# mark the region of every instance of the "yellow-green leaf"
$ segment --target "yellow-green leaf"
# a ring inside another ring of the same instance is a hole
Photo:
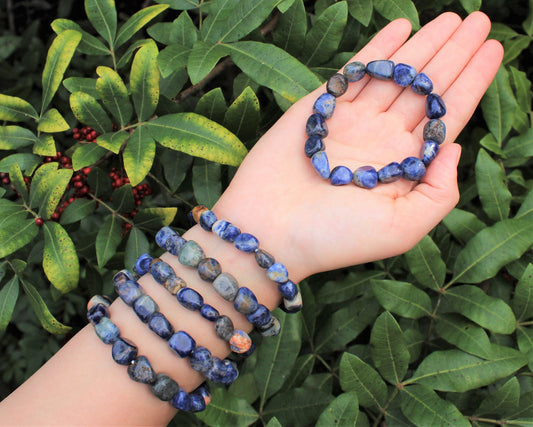
[[[1,337],[11,319],[19,293],[19,282],[17,276],[13,276],[2,288],[0,291],[0,337]]]
[[[12,125],[8,126],[0,126],[0,150],[17,150],[21,148],[36,143],[37,138],[33,132],[28,129],[19,126]]]
[[[64,87],[71,93],[78,92],[82,92],[86,93],[90,95],[95,99],[99,99],[98,93],[96,89],[96,79],[92,78],[76,77],[68,77],[63,82]]]
[[[154,64],[157,64],[158,49],[156,43],[152,41],[143,45],[136,53],[132,64],[130,78],[130,83],[132,98],[139,121],[143,121],[148,119],[152,116],[159,101],[159,85],[160,75],[158,67]]]
[[[96,70],[99,77],[96,82],[96,88],[104,105],[111,113],[121,127],[127,125],[132,115],[133,109],[129,98],[127,89],[119,74],[111,68],[103,66],[99,66]]]
[[[19,165],[17,164],[13,164],[10,169],[9,176],[12,184],[25,202],[27,202],[29,196],[27,187],[25,182]]]
[[[162,5],[155,5],[143,8],[130,17],[122,26],[118,32],[115,42],[115,49],[117,49],[128,40],[137,32],[150,21],[170,6],[164,4]]]
[[[224,118],[224,125],[242,140],[245,141],[251,140],[255,138],[257,134],[257,128],[259,120],[259,114],[260,108],[259,101],[253,90],[248,85],[230,106],[226,112]]]
[[[82,168],[93,164],[101,158],[107,153],[106,149],[96,144],[92,143],[86,144],[81,144],[77,147],[72,156],[72,164],[74,170],[78,170]]]
[[[81,40],[78,47],[78,52],[90,55],[109,55],[110,51],[100,40],[82,29],[81,26],[73,21],[66,19],[56,19],[52,22],[51,26],[55,33],[59,34],[66,30],[77,30],[82,36]]]
[[[40,198],[39,215],[44,219],[49,219],[54,212],[65,191],[66,188],[71,178],[73,173],[71,169],[59,169],[54,173],[50,173],[44,176],[40,181],[37,190],[40,194],[39,200]]]
[[[48,156],[52,157],[56,155],[57,152],[54,137],[49,134],[41,134],[37,139],[33,147],[33,153],[42,156]]]
[[[13,122],[26,121],[30,119],[37,119],[38,115],[33,106],[26,101],[18,97],[11,96],[0,94],[0,121],[9,121]]]
[[[53,108],[46,111],[43,116],[39,119],[38,130],[41,132],[53,133],[66,131],[70,128],[68,124],[58,110]]]
[[[174,218],[177,212],[177,208],[173,207],[165,208],[159,207],[161,208],[148,208],[140,210],[134,219],[134,223],[136,227],[138,227],[150,230],[156,230],[164,226],[170,225]]]
[[[155,154],[155,149],[156,145],[154,140],[150,135],[148,131],[143,128],[143,126],[139,126],[130,136],[123,154],[124,166],[132,186],[134,186],[141,182],[146,177],[152,166]]]
[[[0,259],[10,254],[23,247],[34,239],[38,232],[38,228],[33,218],[28,219],[26,211],[20,206],[20,211],[16,213],[11,213],[8,220],[7,218],[0,226],[0,240],[2,243],[0,246]]]
[[[88,18],[92,25],[100,35],[108,42],[110,46],[113,50],[117,27],[117,13],[114,0],[85,0],[85,10]]]
[[[128,138],[130,134],[124,130],[119,131],[106,133],[98,136],[96,143],[100,146],[116,154],[118,154],[122,145]]]
[[[76,118],[82,123],[91,127],[99,133],[102,134],[112,130],[112,124],[109,116],[94,97],[86,93],[78,91],[79,92],[73,92],[70,97],[70,106]]]

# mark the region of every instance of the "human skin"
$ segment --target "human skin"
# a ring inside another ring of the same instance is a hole
[[[262,247],[287,266],[292,280],[297,282],[315,273],[386,258],[406,252],[434,227],[456,204],[459,196],[456,173],[461,147],[453,142],[470,118],[501,63],[503,49],[497,41],[486,39],[490,29],[490,20],[477,11],[463,20],[453,13],[444,13],[426,25],[410,38],[411,28],[407,19],[395,20],[378,33],[353,59],[366,63],[375,59],[387,59],[412,65],[432,78],[435,93],[442,95],[448,111],[445,117],[447,136],[424,178],[417,184],[403,180],[368,190],[349,185],[336,188],[319,177],[303,153],[305,123],[315,100],[326,89],[322,86],[293,105],[258,142],[245,159],[230,185],[213,209],[219,218],[227,220],[259,238]],[[112,361],[109,347],[100,342],[88,324],[34,375],[0,404],[0,425],[166,425],[176,412],[168,403],[159,401],[146,386],[131,382],[124,369]],[[425,123],[424,97],[391,83],[366,78],[350,85],[347,93],[338,98],[334,116],[328,120],[327,152],[332,166],[341,164],[353,169],[363,165],[380,166],[418,154],[422,143],[422,130]],[[187,390],[193,390],[203,378],[172,353],[167,344],[140,322],[130,308],[117,299],[111,306],[111,319],[121,329],[121,335],[134,341],[156,370],[170,375]],[[241,285],[251,288],[262,303],[272,309],[279,304],[279,293],[250,256],[231,249],[230,245],[195,225],[183,237],[199,242],[207,256],[218,259],[224,271],[232,273]],[[228,345],[216,337],[212,323],[200,320],[199,315],[182,308],[168,292],[147,274],[138,281],[154,299],[175,328],[188,330],[199,344],[208,347],[218,358],[229,354]],[[233,318],[236,328],[250,330],[250,325],[205,282],[201,281],[194,270],[180,265],[175,257],[167,253],[163,257],[190,286],[199,290],[206,302]]]

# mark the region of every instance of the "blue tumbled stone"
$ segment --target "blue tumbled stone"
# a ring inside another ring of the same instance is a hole
[[[212,358],[213,362],[212,366],[205,374],[206,378],[213,382],[217,383],[221,383],[228,370],[227,365],[225,365],[223,361],[217,357],[213,356]]]
[[[288,313],[293,313],[297,312],[301,310],[303,305],[301,295],[299,292],[293,299],[290,299],[284,298],[283,303],[282,307],[281,305],[282,310]]]
[[[257,327],[263,326],[269,323],[271,319],[272,315],[268,308],[261,304],[259,304],[258,308],[253,312],[246,315],[247,320],[253,325]]]
[[[426,116],[431,119],[438,119],[446,114],[446,110],[445,103],[439,95],[431,93],[427,96],[426,101]]]
[[[108,308],[104,304],[98,303],[90,307],[87,313],[87,317],[90,323],[94,325],[99,323],[102,319],[106,317],[109,318],[109,312]]]
[[[189,354],[189,362],[192,369],[199,372],[205,373],[210,370],[213,364],[212,356],[209,350],[202,346],[198,346]]]
[[[195,413],[203,411],[206,407],[206,403],[203,396],[200,395],[195,393],[191,393],[190,395],[189,393],[190,403],[190,411],[191,413]]]
[[[167,340],[174,334],[174,328],[163,314],[159,312],[155,312],[149,317],[148,322],[148,327],[155,333],[160,337]]]
[[[177,233],[169,227],[165,226],[160,229],[157,233],[155,237],[156,244],[161,248],[163,249],[167,249],[166,247],[168,238],[171,236],[179,235]]]
[[[269,279],[274,281],[277,283],[283,283],[289,280],[288,271],[286,267],[281,263],[277,262],[267,269],[266,274]]]
[[[308,136],[316,135],[322,137],[326,137],[328,134],[328,129],[326,124],[325,119],[322,115],[315,113],[308,118],[306,125],[306,132]]]
[[[171,378],[167,375],[163,373],[158,373],[156,377],[155,383],[150,387],[151,392],[162,401],[169,401],[179,392],[179,387],[177,383]]]
[[[182,248],[186,243],[187,242],[184,238],[177,234],[173,235],[171,235],[167,240],[165,249],[171,254],[175,256],[178,256]]]
[[[310,158],[316,153],[319,151],[323,151],[325,147],[325,145],[321,137],[315,135],[308,138],[306,141],[304,148],[305,155]]]
[[[345,166],[337,166],[330,172],[330,180],[331,184],[336,186],[345,185],[351,183],[353,178],[353,174],[351,170]]]
[[[232,224],[225,220],[219,220],[215,222],[212,228],[212,232],[221,238],[226,241],[233,242],[240,233],[240,229],[236,227]]]
[[[281,330],[281,325],[278,319],[274,316],[272,316],[270,322],[265,325],[258,327],[258,329],[262,336],[268,337],[275,336],[279,334]]]
[[[353,180],[354,184],[360,187],[370,189],[376,187],[378,180],[378,174],[375,168],[371,166],[362,166],[355,170],[354,173]]]
[[[234,246],[238,249],[244,252],[251,253],[255,252],[259,248],[259,243],[258,239],[254,236],[248,233],[241,233],[234,241]]]
[[[394,182],[398,180],[402,177],[403,172],[400,164],[396,162],[393,162],[381,168],[378,172],[378,178],[379,182],[384,183],[389,183]]]
[[[221,296],[228,301],[233,302],[237,294],[239,287],[237,280],[230,274],[223,272],[214,280],[212,284],[217,293]]]
[[[131,379],[137,382],[148,384],[154,384],[156,380],[156,375],[151,365],[146,357],[141,355],[134,359],[128,367],[127,372]]]
[[[412,82],[417,74],[416,69],[412,66],[400,63],[395,66],[394,71],[393,79],[396,84],[402,87],[406,87],[413,83]]]
[[[140,296],[144,295],[144,291],[139,285],[136,281],[132,281],[128,280],[129,281],[124,282],[116,288],[116,292],[125,304],[131,307],[134,303]]]
[[[203,304],[203,298],[196,290],[186,287],[179,290],[176,296],[178,301],[183,306],[188,309],[192,311],[196,311],[200,309]]]
[[[270,267],[275,262],[275,258],[270,254],[262,249],[258,249],[254,254],[256,262],[257,262],[258,266],[265,269]]]
[[[221,268],[220,263],[216,260],[212,258],[206,258],[199,262],[197,269],[198,273],[201,279],[211,282],[215,280],[218,275],[221,274]]]
[[[218,337],[225,341],[229,341],[233,335],[234,331],[234,327],[232,321],[228,316],[222,315],[215,322],[215,332]]]
[[[278,284],[278,289],[281,294],[286,298],[291,299],[295,297],[298,292],[298,288],[296,284],[290,280],[286,281],[286,282]]]
[[[254,293],[249,289],[245,287],[241,287],[238,291],[234,301],[234,307],[239,313],[244,314],[248,314],[256,310],[258,306],[258,302],[256,297]]]
[[[356,82],[360,80],[365,76],[366,72],[366,65],[358,61],[354,61],[344,66],[343,73],[346,78],[348,82]]]
[[[319,114],[326,119],[332,118],[336,104],[336,97],[329,93],[324,93],[318,97],[313,106],[313,112]]]
[[[426,167],[431,163],[436,156],[439,150],[439,145],[436,141],[428,140],[430,141],[425,141],[421,149],[420,156],[420,157],[422,161]]]
[[[149,254],[145,253],[141,255],[140,255],[136,262],[135,261],[134,270],[137,274],[142,275],[147,274],[150,268],[150,263],[151,263],[153,259]]]
[[[203,304],[201,308],[200,309],[200,314],[206,319],[210,321],[216,321],[219,317],[220,316],[218,310],[215,309],[215,308],[208,304]]]
[[[403,172],[403,178],[410,181],[417,181],[421,179],[425,175],[426,169],[424,163],[419,158],[415,157],[408,157],[402,161],[401,165]]]
[[[434,141],[440,144],[445,140],[446,132],[446,127],[444,122],[439,119],[431,119],[425,124],[423,132],[423,137],[425,141],[430,140]]]
[[[411,89],[416,93],[422,95],[428,95],[432,92],[433,88],[433,84],[431,80],[427,75],[423,73],[418,73],[415,77],[411,85]]]
[[[202,228],[207,231],[211,231],[213,225],[217,220],[217,218],[215,214],[210,210],[205,210],[207,211],[203,211],[200,215],[200,219],[199,223]]]
[[[178,391],[173,397],[170,402],[172,406],[182,411],[189,412],[193,411],[192,410],[191,400],[190,395],[182,388],[180,386]]]
[[[392,80],[393,76],[395,65],[393,61],[387,60],[376,60],[368,63],[366,67],[366,71],[368,75],[379,80]]]
[[[180,357],[184,358],[188,356],[193,351],[196,346],[195,340],[187,333],[183,331],[178,331],[172,335],[168,342],[171,349],[177,353]]]
[[[335,73],[335,74],[331,76],[328,80],[326,84],[326,91],[336,97],[342,96],[346,91],[348,87],[348,81],[344,75],[339,73]]]
[[[118,328],[108,317],[103,317],[98,324],[94,325],[95,330],[96,334],[100,339],[100,340],[106,344],[110,344],[116,341],[120,337],[120,332]]]
[[[226,367],[226,373],[220,382],[224,385],[231,385],[237,378],[239,374],[239,372],[235,364],[227,359],[223,361],[223,362]],[[256,346],[251,346],[252,353]],[[244,357],[244,353],[240,355]]]
[[[119,337],[113,344],[112,349],[112,357],[114,361],[118,364],[123,365],[128,365],[136,358],[138,354],[138,350],[134,343],[124,338]]]
[[[166,280],[176,275],[172,267],[167,263],[161,260],[157,261],[153,262],[150,268],[150,271],[154,279],[160,284],[164,284]]]
[[[159,310],[159,308],[155,301],[147,294],[141,296],[135,301],[132,308],[142,322],[147,323],[149,319],[152,314]]]
[[[190,240],[185,243],[181,249],[178,255],[178,261],[183,265],[195,268],[197,267],[201,260],[205,258],[205,254],[199,245],[194,241]]]
[[[135,279],[134,278],[130,271],[124,269],[118,272],[114,275],[113,280],[115,288],[121,284],[128,280],[132,281]]]
[[[321,177],[325,179],[328,179],[330,175],[330,171],[329,162],[327,155],[324,151],[319,151],[311,157],[311,162],[314,168]]]

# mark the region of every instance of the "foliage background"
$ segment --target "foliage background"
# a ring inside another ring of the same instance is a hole
[[[513,0],[317,0],[216,0],[98,1],[107,13],[98,16],[95,0],[86,2],[31,0],[24,2],[0,0],[0,161],[3,184],[0,191],[0,398],[6,397],[85,324],[85,302],[93,293],[111,293],[110,279],[114,271],[129,266],[141,252],[157,253],[152,236],[162,224],[187,229],[186,211],[196,203],[214,204],[245,153],[287,107],[333,73],[391,19],[405,15],[417,28],[447,9],[463,15],[481,8],[495,22],[492,33],[506,48],[504,63],[477,112],[459,138],[464,148],[459,173],[462,198],[457,208],[413,250],[399,257],[315,276],[300,284],[306,307],[301,315],[286,317],[280,313],[284,331],[269,346],[263,346],[241,366],[241,377],[227,390],[215,387],[213,403],[198,417],[180,414],[172,422],[177,425],[381,425],[533,425],[533,207],[531,103],[531,39],[533,35],[533,2]],[[90,126],[101,135],[94,142],[74,140],[72,127]],[[79,195],[73,182],[89,166],[79,181],[92,191]],[[131,192],[134,187],[147,184],[149,191]],[[75,199],[59,214],[58,209],[71,198]],[[166,134],[185,142],[178,146]]]

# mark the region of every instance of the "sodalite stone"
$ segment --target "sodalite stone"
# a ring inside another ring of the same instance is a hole
[[[423,73],[418,73],[415,77],[411,85],[411,89],[416,93],[422,95],[429,95],[433,90],[433,84],[431,80],[427,75]]]
[[[263,326],[269,323],[271,319],[272,315],[268,308],[261,304],[259,304],[258,308],[253,312],[246,315],[247,320],[253,325],[257,327]]]
[[[400,63],[395,66],[394,71],[393,79],[395,83],[402,87],[406,87],[413,83],[412,82],[417,74],[416,69],[412,66]]]
[[[204,399],[201,395],[194,393],[190,394],[189,395],[189,404],[190,412],[194,413],[203,411],[206,407],[206,404]]]
[[[205,382],[199,386],[194,392],[193,394],[199,395],[199,396],[203,397],[204,400],[206,405],[210,403],[211,399],[211,395],[209,387],[207,383],[208,382]]]
[[[305,155],[310,158],[316,153],[325,149],[325,146],[321,137],[315,135],[308,138],[306,141],[304,148]]]
[[[237,280],[229,273],[221,273],[212,283],[214,288],[218,294],[228,301],[233,302],[237,294],[239,287]]]
[[[199,223],[201,214],[209,209],[204,205],[198,205],[194,207],[191,212],[194,222]]]
[[[311,157],[311,162],[313,166],[320,176],[325,179],[328,179],[330,175],[330,171],[329,162],[327,155],[324,151],[319,151]]]
[[[203,251],[199,245],[194,241],[190,240],[185,243],[179,252],[178,257],[178,261],[182,264],[190,267],[197,268],[200,261],[204,259],[205,255]]]
[[[183,389],[180,386],[178,391],[171,400],[170,403],[176,408],[182,411],[190,412],[192,411],[192,407],[190,395]]]
[[[184,238],[177,234],[173,235],[172,235],[167,239],[166,243],[166,247],[164,247],[168,252],[175,256],[178,256],[182,248],[186,243],[187,242]]]
[[[136,358],[138,354],[138,350],[134,343],[124,338],[120,337],[112,344],[112,357],[114,361],[118,364],[123,365],[128,365]]]
[[[151,365],[146,357],[141,355],[134,359],[128,367],[127,372],[130,378],[134,381],[146,384],[154,384],[156,380],[156,375]]]
[[[303,305],[301,295],[299,292],[293,299],[290,299],[284,298],[282,307],[281,307],[285,312],[290,313],[294,313],[300,311]]]
[[[298,288],[296,284],[290,280],[286,281],[286,282],[278,284],[278,289],[281,294],[286,298],[291,299],[295,297],[298,292]]]
[[[118,272],[114,275],[113,280],[115,288],[126,281],[131,280],[129,281],[134,281],[134,278],[130,271],[124,269]],[[94,297],[98,297],[100,296],[96,296]]]
[[[316,135],[322,137],[326,137],[328,134],[328,129],[326,124],[325,119],[322,115],[314,113],[310,116],[307,121],[306,126],[306,132],[308,136]]]
[[[403,175],[404,179],[411,181],[417,181],[421,179],[425,175],[426,169],[424,163],[419,158],[415,157],[408,157],[402,161],[401,166],[403,171]]]
[[[221,383],[224,377],[227,373],[228,369],[222,360],[217,357],[213,356],[213,364],[210,370],[205,374],[206,378],[213,382],[217,383]]]
[[[280,333],[281,327],[281,325],[278,319],[274,316],[272,316],[270,322],[264,326],[258,327],[258,329],[262,336],[267,337],[276,336]]]
[[[155,237],[156,244],[160,247],[164,249],[166,249],[166,247],[167,241],[170,236],[174,236],[179,234],[170,228],[171,227],[166,226],[160,229],[157,233]]]
[[[270,254],[262,249],[258,249],[254,254],[256,262],[257,262],[258,266],[265,269],[270,267],[275,262],[275,258]]]
[[[140,275],[144,275],[148,273],[150,268],[150,264],[153,259],[149,254],[145,253],[140,256],[139,257],[135,263],[134,267],[134,271],[138,274]]]
[[[240,234],[240,229],[236,227],[228,221],[223,220],[219,220],[215,222],[212,228],[212,232],[214,233],[225,241],[234,242],[235,238]]]
[[[444,122],[439,119],[431,119],[425,124],[423,132],[423,137],[425,141],[430,140],[434,141],[440,144],[445,140],[446,132],[446,127]]]
[[[98,324],[94,325],[95,330],[96,334],[104,344],[111,344],[117,340],[120,336],[120,332],[118,328],[108,317],[103,317]]]
[[[331,183],[336,186],[345,185],[351,183],[353,178],[353,174],[351,170],[345,166],[337,166],[330,172],[330,179]]]
[[[375,168],[371,166],[362,166],[355,170],[354,173],[353,180],[354,184],[360,187],[370,189],[376,187],[378,180],[378,174]]]
[[[215,322],[215,329],[216,335],[220,338],[225,341],[229,341],[232,336],[234,332],[234,328],[232,320],[227,316],[223,315],[218,318]]]
[[[251,339],[247,333],[241,330],[235,330],[232,336],[229,341],[229,344],[232,351],[239,354],[244,353],[248,351],[252,343]]]
[[[163,285],[167,291],[169,291],[172,295],[176,295],[179,290],[187,286],[187,284],[184,280],[179,277],[175,276],[172,276],[165,280],[164,284]]]
[[[234,301],[234,307],[239,313],[244,314],[248,314],[256,310],[258,306],[258,302],[256,297],[254,293],[249,289],[245,287],[241,287],[238,291],[236,297]]]
[[[376,60],[368,63],[366,67],[366,71],[368,75],[379,80],[391,80],[393,77],[395,65],[393,61],[387,60]]]
[[[87,317],[90,323],[94,325],[98,324],[103,318],[109,318],[109,311],[107,306],[101,303],[98,303],[91,306],[87,312]]]
[[[155,301],[148,295],[142,295],[135,301],[132,308],[142,322],[147,323],[151,315],[159,310],[159,308]]]
[[[342,96],[346,91],[348,87],[348,82],[346,78],[343,74],[336,73],[327,80],[326,87],[327,92],[336,97]]]
[[[355,61],[344,66],[343,73],[346,78],[348,82],[356,82],[360,80],[365,76],[366,72],[366,65],[361,62]]]
[[[191,288],[186,287],[177,292],[177,299],[180,304],[186,308],[192,311],[196,311],[200,309],[203,304],[203,298],[198,292]]]
[[[259,248],[259,243],[258,239],[254,236],[248,233],[242,233],[234,240],[234,246],[238,249],[244,252],[251,253],[255,252]]]
[[[420,156],[420,157],[422,161],[426,167],[433,161],[437,154],[439,150],[439,144],[436,142],[431,140],[429,141],[425,141],[421,149]]]
[[[212,356],[209,350],[202,346],[198,346],[189,354],[189,361],[191,368],[199,372],[205,373],[211,369],[213,363]]]
[[[222,379],[221,383],[224,385],[229,385],[233,383],[237,378],[239,374],[239,373],[235,364],[229,360],[225,359],[223,362],[226,367],[226,374]],[[242,356],[246,353],[241,353],[241,357]],[[255,347],[253,345],[253,343],[251,347]]]
[[[201,213],[199,219],[200,219],[199,223],[202,228],[207,231],[211,231],[213,225],[217,220],[217,218],[215,214],[210,210],[206,210]]]
[[[393,162],[381,168],[378,172],[378,178],[379,182],[384,183],[389,183],[394,182],[398,180],[402,177],[403,171],[399,163]]]
[[[143,295],[144,295],[144,291],[139,285],[136,281],[132,281],[128,280],[128,281],[124,282],[117,287],[116,290],[117,293],[124,303],[129,306],[132,306],[137,299]]]
[[[153,261],[150,267],[150,271],[154,279],[160,284],[164,284],[166,280],[175,275],[173,268],[167,263],[161,260],[158,260],[154,262]]]
[[[444,102],[440,96],[432,93],[427,96],[426,101],[426,106],[425,110],[426,112],[426,116],[431,119],[438,119],[446,114],[446,107]]]
[[[155,312],[149,317],[148,322],[148,327],[155,333],[160,337],[167,340],[174,334],[174,328],[163,314],[159,312]]]
[[[216,260],[212,258],[206,258],[199,262],[198,269],[198,273],[201,279],[211,282],[215,280],[218,275],[222,273],[220,263]]]
[[[274,281],[277,283],[283,283],[289,281],[288,269],[281,263],[277,262],[267,269],[266,274],[269,279]]]
[[[171,378],[167,375],[163,373],[159,373],[156,377],[155,383],[150,387],[151,392],[162,401],[170,401],[177,393],[179,389],[179,385]]]
[[[178,331],[172,335],[168,342],[171,349],[177,353],[180,357],[184,358],[188,356],[193,351],[196,346],[195,340],[188,334],[183,331]]]
[[[206,319],[210,321],[216,321],[219,317],[220,316],[218,310],[215,309],[215,308],[208,304],[203,304],[201,308],[200,309],[200,314]]]
[[[313,106],[313,112],[319,114],[326,119],[332,118],[336,104],[336,98],[333,94],[329,93],[324,93],[318,97]]]

